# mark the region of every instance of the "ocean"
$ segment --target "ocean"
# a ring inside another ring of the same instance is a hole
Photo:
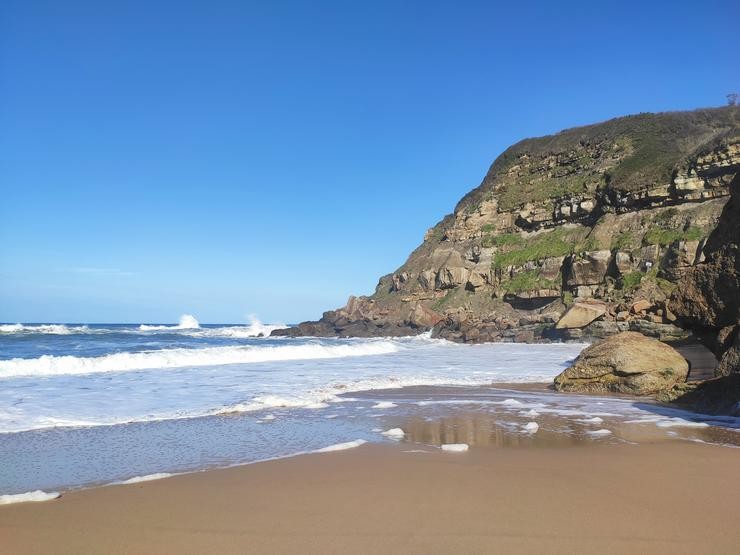
[[[178,325],[134,324],[0,324],[0,502],[28,492],[59,490],[157,478],[177,473],[256,462],[303,453],[351,447],[369,441],[406,441],[426,445],[461,442],[473,444],[500,437],[503,444],[567,439],[588,442],[639,441],[647,428],[668,438],[738,445],[739,418],[707,417],[628,398],[569,395],[512,385],[548,382],[571,363],[585,344],[456,344],[422,335],[402,338],[339,339],[335,338],[269,338],[270,331],[283,325],[266,325],[256,320],[247,325],[201,325],[193,316],[184,315]],[[443,434],[432,431],[442,424],[447,427]],[[463,413],[468,419],[452,421]]]

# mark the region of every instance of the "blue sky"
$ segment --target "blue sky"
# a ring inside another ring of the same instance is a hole
[[[0,321],[169,322],[190,311],[203,322],[243,322],[250,313],[269,321],[297,322],[343,304],[350,293],[370,294],[380,276],[397,268],[430,228],[470,189],[477,186],[495,157],[513,141],[624,114],[722,105],[726,93],[740,89],[739,2],[518,2],[235,2],[45,2],[8,0],[0,9]]]

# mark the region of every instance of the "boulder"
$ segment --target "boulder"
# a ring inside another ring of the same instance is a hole
[[[632,304],[629,311],[635,314],[648,311],[654,305],[651,301],[644,299],[639,299]]]
[[[566,257],[563,256],[559,257],[554,257],[543,259],[539,270],[539,274],[542,278],[553,281],[559,281],[561,269],[565,258]]]
[[[583,328],[598,318],[604,315],[606,311],[606,304],[593,302],[577,302],[572,305],[556,324],[556,329],[564,329]]]
[[[670,245],[660,264],[663,275],[671,280],[676,281],[694,264],[698,257],[699,247],[701,242],[697,240],[693,241],[677,241]]]
[[[633,269],[633,263],[631,255],[627,252],[619,251],[615,253],[614,261],[617,272],[621,275],[629,274]]]
[[[421,328],[431,328],[444,318],[443,316],[431,309],[426,307],[422,303],[417,303],[410,312],[407,318],[407,322],[409,325]]]
[[[687,361],[674,349],[668,345],[634,332],[624,332],[609,337],[588,347],[579,355],[574,364],[555,378],[555,388],[560,391],[587,392],[605,392],[609,391],[642,395],[650,395],[671,389],[674,385],[685,381],[689,370]]]
[[[469,270],[463,267],[442,267],[437,274],[435,285],[437,289],[449,289],[466,283],[470,274]]]
[[[433,290],[435,285],[436,275],[436,271],[429,269],[421,271],[417,279],[424,290]]]
[[[587,285],[593,285],[601,283],[606,275],[612,253],[608,250],[602,250],[600,251],[592,251],[584,253],[581,257],[573,260],[567,282],[568,286]]]
[[[487,284],[483,276],[480,273],[472,271],[474,272],[470,272],[466,285],[467,290],[474,290]]]

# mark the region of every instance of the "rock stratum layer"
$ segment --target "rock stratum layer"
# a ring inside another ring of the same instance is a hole
[[[668,303],[678,281],[694,275],[697,289],[707,292],[715,286],[698,278],[714,243],[708,239],[727,203],[731,181],[740,169],[740,107],[729,107],[688,112],[634,115],[516,143],[495,160],[481,184],[461,199],[454,211],[426,232],[423,242],[396,272],[382,277],[373,295],[350,298],[345,307],[324,313],[322,319],[272,333],[278,335],[351,336],[409,335],[431,330],[434,336],[465,342],[502,341],[529,341],[607,336],[624,331],[637,331],[661,339],[679,338],[686,333],[676,325],[678,302]],[[708,316],[686,312],[684,321]]]

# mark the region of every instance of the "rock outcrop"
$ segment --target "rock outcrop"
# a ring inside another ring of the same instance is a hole
[[[506,150],[492,165],[480,186],[464,196],[453,212],[428,231],[423,242],[397,271],[381,278],[372,296],[351,298],[345,307],[327,313],[317,322],[307,322],[274,335],[390,335],[413,334],[431,330],[434,336],[469,342],[597,338],[631,329],[662,338],[676,338],[686,333],[675,325],[677,301],[667,304],[678,279],[695,275],[696,295],[707,299],[705,311],[686,312],[683,320],[704,320],[713,309],[724,323],[736,305],[721,305],[711,295],[726,298],[727,284],[717,286],[714,274],[699,278],[713,244],[707,237],[717,224],[728,198],[730,181],[740,169],[740,106],[689,112],[635,115],[569,130],[551,136],[524,140]],[[601,301],[605,310],[592,321],[557,325],[568,309],[589,300]]]
[[[579,355],[574,364],[555,378],[555,388],[560,391],[598,393],[607,391],[640,395],[650,395],[669,390],[675,385],[686,380],[689,370],[688,363],[678,352],[668,345],[635,332],[623,332],[609,337],[588,347]]]
[[[700,262],[688,270],[681,278],[668,304],[669,308],[683,325],[691,328],[713,350],[719,361],[715,374],[717,378],[675,397],[676,402],[688,405],[705,412],[720,412],[740,415],[740,174],[733,179],[730,187],[731,198],[724,208],[716,228],[707,239]]]
[[[699,334],[712,339],[711,346],[720,360],[717,372],[720,376],[740,371],[740,280],[740,174],[730,183],[731,198],[724,208],[716,228],[708,238],[704,247],[702,261],[689,269],[682,277],[669,303],[670,310],[677,315],[681,323],[696,330]]]

